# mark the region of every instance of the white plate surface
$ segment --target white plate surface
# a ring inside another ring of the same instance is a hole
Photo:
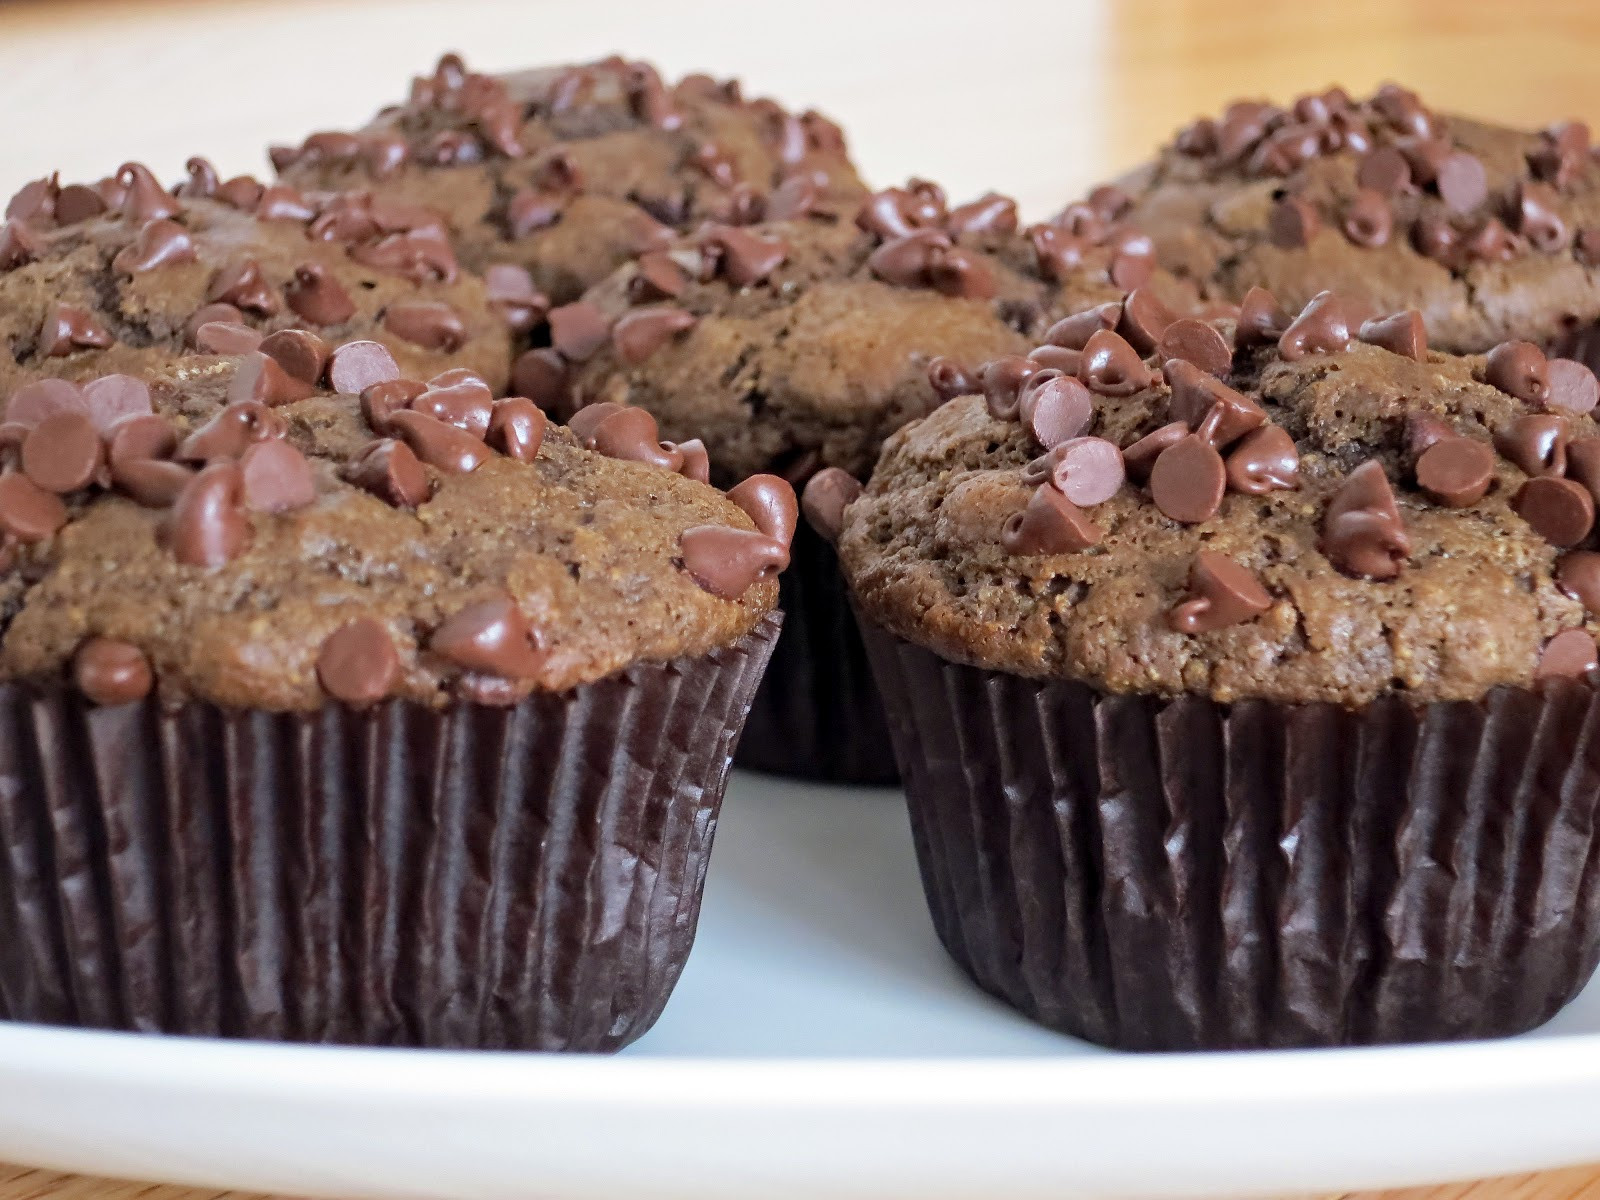
[[[736,778],[712,867],[700,942],[661,1024],[619,1059],[416,1053],[238,1045],[0,1027],[0,1159],[92,1173],[309,1195],[590,1200],[1061,1197],[1075,1195],[1238,1195],[1394,1186],[1600,1160],[1600,987],[1595,987],[1542,1032],[1509,1042],[1359,1051],[1134,1057],[1099,1052],[1032,1026],[967,985],[938,948],[922,902],[902,803],[894,793],[811,788],[745,776]]]

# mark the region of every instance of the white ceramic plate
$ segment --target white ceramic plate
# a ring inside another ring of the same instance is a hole
[[[938,948],[921,899],[904,811],[896,794],[801,787],[745,776],[736,779],[713,864],[699,946],[660,1025],[625,1056],[609,1059],[291,1048],[74,1033],[0,1024],[0,1159],[82,1172],[304,1195],[592,1200],[897,1198],[1244,1195],[1403,1185],[1575,1164],[1600,1157],[1600,986],[1537,1034],[1507,1042],[1357,1051],[1131,1057],[1100,1052],[1034,1027],[966,984]]]

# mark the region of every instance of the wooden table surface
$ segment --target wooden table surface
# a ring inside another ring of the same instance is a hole
[[[958,199],[993,188],[1018,196],[1028,214],[1041,215],[1094,182],[1138,162],[1180,122],[1244,92],[1279,99],[1338,81],[1357,94],[1391,78],[1417,89],[1434,106],[1535,126],[1572,116],[1600,124],[1600,4],[1587,0],[1352,0],[1336,5],[1255,3],[1250,0],[991,0],[981,5],[882,0],[792,0],[781,21],[753,21],[747,0],[701,0],[693,9],[638,0],[451,0],[279,0],[221,5],[192,0],[11,2],[0,4],[0,111],[11,112],[0,169],[0,196],[53,169],[70,178],[99,176],[132,156],[176,179],[189,153],[208,153],[225,171],[262,169],[264,144],[354,122],[402,92],[406,78],[449,47],[485,69],[595,57],[616,50],[655,59],[674,72],[700,68],[744,75],[757,90],[842,117],[865,173],[883,184],[916,173],[941,179]],[[1600,1200],[1600,1169],[1590,1168],[1385,1194],[1388,1200]],[[105,1182],[0,1166],[0,1200],[210,1200],[220,1193]]]

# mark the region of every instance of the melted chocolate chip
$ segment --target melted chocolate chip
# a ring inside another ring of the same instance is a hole
[[[161,268],[194,261],[197,256],[192,239],[184,227],[171,220],[153,220],[142,226],[134,240],[112,258],[112,267],[122,274],[137,275]]]
[[[228,399],[231,404],[252,399],[272,407],[304,400],[316,392],[314,385],[289,375],[275,359],[258,350],[242,357],[228,390]]]
[[[1458,213],[1470,213],[1482,204],[1488,196],[1487,174],[1482,162],[1472,154],[1456,151],[1447,155],[1437,166],[1432,184],[1449,209]]]
[[[47,312],[40,329],[37,353],[43,357],[65,357],[81,349],[104,349],[114,344],[111,335],[93,314],[81,307],[57,302]]]
[[[205,462],[238,459],[253,443],[285,437],[286,425],[282,417],[272,411],[271,407],[259,401],[249,399],[230,403],[204,425],[184,439],[177,449],[176,457],[184,461]]]
[[[709,263],[712,274],[721,274],[735,287],[750,287],[762,282],[788,259],[789,248],[781,238],[761,236],[733,226],[708,225],[702,229],[698,238],[702,251]]]
[[[1117,331],[1140,355],[1149,354],[1156,349],[1167,329],[1177,319],[1177,315],[1150,289],[1138,288],[1128,294],[1118,310]],[[1081,316],[1087,318],[1117,306],[1103,305]],[[1085,332],[1085,341],[1073,348],[1085,349],[1088,337],[1097,331],[1091,328]],[[1047,335],[1047,340],[1056,340]]]
[[[487,434],[488,443],[509,457],[524,462],[531,462],[536,458],[544,438],[548,422],[544,412],[526,398],[512,397],[495,402]]]
[[[1525,414],[1514,419],[1495,433],[1495,445],[1500,452],[1530,476],[1565,475],[1567,470],[1567,447],[1570,436],[1566,418],[1556,415]]]
[[[1079,377],[1091,391],[1107,396],[1129,396],[1148,387],[1152,381],[1150,372],[1133,346],[1117,333],[1102,330],[1093,334],[1084,346]]]
[[[1018,418],[1020,394],[1023,384],[1041,369],[1037,363],[1021,356],[1006,356],[986,363],[981,370],[982,387],[989,413],[998,420],[1009,421]]]
[[[749,477],[728,491],[727,498],[747,514],[763,534],[778,541],[787,547],[791,543],[799,513],[798,504],[793,487],[786,481],[771,474],[758,474]]]
[[[1557,212],[1559,201],[1553,190],[1544,184],[1525,182],[1519,188],[1517,203],[1517,231],[1537,250],[1547,253],[1556,253],[1565,249],[1571,242],[1571,232]]]
[[[976,394],[981,391],[981,385],[971,372],[951,358],[939,356],[930,360],[927,370],[928,383],[942,403],[960,396]]]
[[[481,439],[462,429],[421,412],[409,410],[396,411],[390,418],[390,429],[405,441],[421,461],[446,473],[465,474],[473,472],[492,456],[492,452]]]
[[[213,321],[200,326],[195,332],[192,340],[195,348],[199,353],[223,356],[241,356],[251,353],[259,348],[264,338],[260,332],[240,323]]]

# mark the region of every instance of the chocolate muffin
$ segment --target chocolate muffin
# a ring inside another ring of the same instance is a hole
[[[493,76],[469,72],[458,55],[444,56],[431,76],[414,79],[407,102],[385,110],[357,133],[318,132],[297,147],[275,147],[271,156],[286,182],[312,189],[370,188],[379,195],[428,206],[448,215],[453,239],[467,267],[482,272],[494,264],[515,263],[530,269],[537,286],[557,304],[573,301],[622,262],[707,219],[742,224],[758,218],[776,200],[800,194],[827,203],[856,202],[864,191],[849,160],[840,128],[815,112],[793,115],[769,99],[744,100],[739,83],[695,75],[668,86],[652,66],[615,57],[600,62]]]
[[[1142,288],[1132,311],[1166,310],[1154,293],[1148,242],[1120,224],[1115,198],[1074,233],[1053,224],[1020,229],[1014,203],[993,193],[952,208],[936,184],[916,181],[872,195],[853,215],[798,202],[779,220],[745,228],[714,224],[625,266],[580,302],[552,313],[553,351],[536,352],[552,370],[570,374],[574,404],[626,403],[654,412],[669,438],[703,437],[719,484],[770,470],[799,484],[826,466],[866,479],[886,435],[972,385],[971,370],[996,355],[1024,352],[1053,320],[1083,304],[1121,299],[1130,287]],[[830,548],[803,529],[780,601],[789,619],[741,747],[740,764],[791,775],[856,783],[892,783],[896,776],[880,708]],[[518,365],[526,390],[546,393],[524,364]]]
[[[0,431],[0,615],[0,1019],[213,1036],[388,1045],[609,1051],[640,1035],[661,1011],[693,939],[706,861],[735,740],[778,627],[774,607],[796,509],[788,484],[758,476],[725,497],[704,483],[703,459],[658,442],[647,413],[622,411],[602,428],[602,452],[586,450],[524,398],[494,400],[487,381],[462,368],[412,381],[375,342],[334,347],[326,386],[261,398],[264,354],[184,358],[149,379],[36,380],[9,394]]]
[[[1266,287],[1294,311],[1327,288],[1377,313],[1414,309],[1422,314],[1432,345],[1455,353],[1478,353],[1513,338],[1596,363],[1594,326],[1600,318],[1600,170],[1586,125],[1569,121],[1534,133],[1432,111],[1410,91],[1390,84],[1359,104],[1338,88],[1301,97],[1286,109],[1259,102],[1236,102],[1217,118],[1204,117],[1180,131],[1154,162],[1122,183],[1134,198],[1130,216],[1151,234],[1159,263],[1216,297],[1238,301],[1252,286]]]
[[[55,176],[29,185],[10,201],[0,230],[0,346],[0,396],[39,376],[82,381],[110,373],[157,376],[193,353],[241,353],[258,349],[264,338],[286,328],[305,328],[330,343],[368,339],[383,343],[406,374],[427,378],[452,367],[470,369],[502,393],[509,375],[512,329],[527,313],[458,265],[437,213],[359,192],[305,194],[285,185],[268,186],[244,176],[222,181],[207,161],[191,159],[188,181],[169,192],[137,162],[92,185],[64,185]],[[533,294],[525,274],[521,290]]]
[[[838,543],[889,712],[928,895],[944,944],[979,984],[1043,1023],[1108,1046],[1148,1050],[1329,1045],[1499,1036],[1538,1026],[1583,987],[1600,955],[1600,891],[1594,833],[1600,789],[1591,746],[1600,721],[1594,681],[1600,586],[1593,520],[1600,466],[1594,375],[1518,341],[1469,357],[1431,350],[1416,310],[1355,325],[1341,300],[1323,292],[1292,318],[1260,289],[1247,294],[1237,321],[1175,320],[1147,356],[1115,333],[1115,305],[1064,320],[1046,340],[1067,354],[1046,370],[1003,358],[983,369],[986,395],[961,396],[891,437],[866,492],[834,474],[812,480],[803,503]]]

